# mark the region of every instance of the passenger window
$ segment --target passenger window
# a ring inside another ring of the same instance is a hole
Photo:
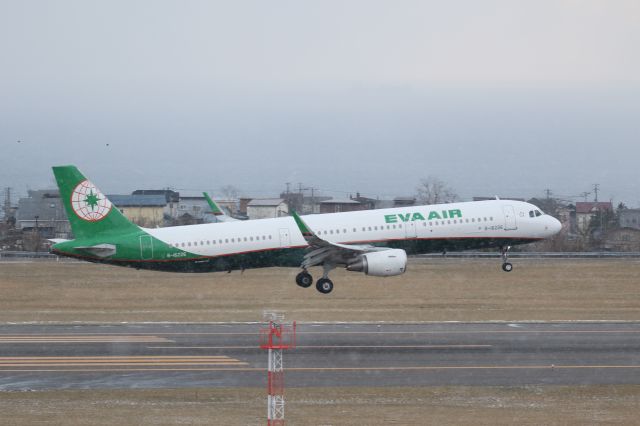
[[[475,222],[475,218],[472,218],[471,221],[474,222]]]
[[[356,228],[353,228],[353,232],[355,233],[356,232]]]
[[[346,235],[347,231],[346,229],[345,229],[343,229],[343,233],[345,233]]]
[[[370,227],[368,227],[368,230],[370,231],[373,229]]]
[[[188,242],[188,246],[190,247],[191,246],[191,242]]]
[[[431,222],[429,222],[429,226],[433,226],[433,223]]]
[[[225,239],[225,243],[229,243],[229,240],[227,239]]]

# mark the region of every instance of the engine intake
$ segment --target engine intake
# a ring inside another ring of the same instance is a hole
[[[376,276],[394,276],[403,274],[406,270],[407,258],[406,252],[401,249],[389,249],[389,250],[367,253],[358,257],[356,261],[347,266],[348,271],[362,272],[367,275]]]

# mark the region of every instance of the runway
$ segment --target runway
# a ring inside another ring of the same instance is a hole
[[[284,361],[287,386],[305,387],[364,386],[497,385],[511,386],[534,385],[640,384],[640,322],[582,322],[578,323],[433,323],[411,324],[298,324],[297,349],[285,351]],[[266,385],[266,352],[258,348],[260,323],[208,324],[155,324],[92,325],[0,325],[0,390],[27,390],[77,388],[95,389],[116,388],[261,387]]]

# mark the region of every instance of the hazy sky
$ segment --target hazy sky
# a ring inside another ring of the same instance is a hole
[[[282,190],[285,182],[302,182],[336,196],[356,191],[381,197],[414,193],[418,180],[432,174],[451,184],[460,195],[542,196],[545,187],[562,196],[575,196],[600,182],[603,197],[640,206],[640,4],[637,0],[425,1],[50,1],[0,0],[0,182],[19,192],[52,185],[51,165],[76,164],[106,193],[127,193],[135,189],[171,187],[192,191],[217,189],[231,183],[248,195],[267,196]]]

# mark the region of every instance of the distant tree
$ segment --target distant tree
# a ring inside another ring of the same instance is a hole
[[[221,195],[222,194],[223,195],[225,199],[234,199],[238,198],[239,192],[238,188],[237,188],[232,185],[226,185],[220,188]]]
[[[437,204],[454,202],[458,200],[459,198],[454,189],[447,185],[445,182],[434,176],[429,176],[421,180],[417,188],[416,199],[419,204]]]

